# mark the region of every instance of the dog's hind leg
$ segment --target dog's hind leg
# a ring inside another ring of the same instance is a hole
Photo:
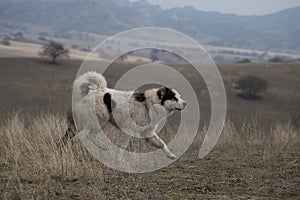
[[[155,133],[155,135],[149,138],[145,138],[147,139],[145,140],[154,146],[159,148],[163,148],[163,150],[170,159],[175,159],[176,157],[177,156],[173,154],[169,149],[164,141]]]
[[[77,131],[76,130],[74,121],[73,116],[71,111],[68,111],[66,116],[67,124],[67,128],[64,135],[61,139],[59,143],[58,142],[58,147],[61,147],[66,145],[68,141],[77,135]]]
[[[97,139],[97,135],[98,135],[101,130],[99,130],[99,132],[89,132],[87,136],[87,139],[91,142],[96,146],[98,147],[102,150],[107,151],[108,149],[107,145],[103,144],[105,143],[100,142],[98,138]]]
[[[64,146],[68,143],[68,141],[75,137],[78,133],[78,132],[76,129],[74,120],[72,112],[69,110],[66,115],[67,128],[64,135],[61,139],[57,146],[60,148]],[[94,144],[102,149],[106,149],[102,143],[100,143],[96,137],[99,132],[100,131],[96,131],[93,133],[89,133],[87,136],[88,140],[90,140]],[[102,130],[106,125],[109,122],[107,121],[102,123],[101,124],[100,126]]]

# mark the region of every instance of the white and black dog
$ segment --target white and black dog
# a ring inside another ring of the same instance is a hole
[[[156,132],[159,124],[162,122],[176,110],[183,110],[187,105],[176,90],[165,87],[145,90],[144,92],[127,91],[123,91],[107,88],[107,83],[104,77],[99,73],[93,71],[85,73],[76,79],[73,86],[73,106],[77,104],[82,104],[93,101],[95,108],[97,119],[102,128],[108,123],[110,123],[122,130],[128,131],[146,139],[147,142],[159,148],[163,148],[163,150],[170,159],[175,159],[176,157],[169,149],[164,141],[158,136]],[[70,139],[76,135],[74,120],[72,114],[69,112],[68,119],[68,127],[65,136],[61,139],[64,144]],[[122,147],[126,148],[132,136],[128,135]]]

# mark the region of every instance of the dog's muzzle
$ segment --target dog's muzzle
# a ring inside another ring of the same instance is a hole
[[[179,109],[177,106],[175,109],[180,111],[186,109],[184,108],[188,105],[186,104],[188,103],[184,102],[180,105]]]

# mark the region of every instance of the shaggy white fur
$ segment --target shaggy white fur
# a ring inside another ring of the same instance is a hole
[[[87,72],[76,79],[73,88],[73,109],[79,110],[80,116],[75,115],[76,126],[79,131],[87,127],[93,130],[94,126],[89,123],[94,120],[98,120],[102,128],[109,122],[118,127],[128,135],[122,146],[125,149],[133,136],[144,138],[153,145],[163,149],[167,156],[172,159],[177,158],[169,149],[164,141],[156,133],[158,125],[174,112],[175,109],[182,110],[186,107],[186,102],[182,99],[176,90],[167,88],[167,87],[150,89],[142,93],[138,93],[133,91],[121,91],[107,88],[107,83],[104,77],[100,74],[96,72]],[[90,136],[90,140],[99,146],[102,146],[101,142],[97,141],[96,136],[91,134]],[[90,114],[95,111],[97,119],[94,119]],[[79,119],[80,124],[77,123]]]

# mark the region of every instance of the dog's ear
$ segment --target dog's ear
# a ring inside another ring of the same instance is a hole
[[[160,98],[158,99],[162,99],[166,92],[165,87],[162,87],[164,88],[160,88],[157,92],[157,96]]]
[[[97,81],[93,79],[91,79],[87,85],[87,87],[91,90],[96,90],[98,87]]]
[[[170,89],[166,87],[164,87],[160,88],[157,92],[157,96],[160,98],[158,99],[164,99],[162,98],[170,92]]]

